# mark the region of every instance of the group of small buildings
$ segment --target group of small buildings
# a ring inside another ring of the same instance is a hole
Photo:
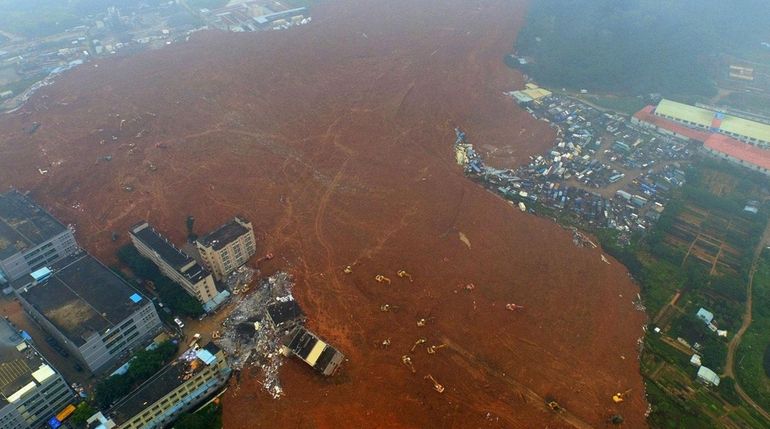
[[[77,246],[72,228],[65,226],[26,195],[14,190],[0,194],[0,277],[4,293],[14,295],[26,312],[49,336],[46,340],[55,343],[95,376],[104,375],[154,338],[163,328],[154,304],[120,276]],[[139,428],[163,427],[223,387],[229,377],[230,369],[224,354],[215,344],[211,343],[201,348],[196,344],[105,412],[93,417],[94,427]],[[0,428],[38,428],[48,421],[49,427],[59,427],[57,415],[76,397],[61,375],[35,348],[31,337],[5,320],[0,321]],[[200,300],[210,299],[216,290],[213,278],[209,271],[170,244],[144,223],[132,229],[131,236],[140,251],[158,264],[163,272]],[[232,263],[243,263],[255,250],[254,234],[248,222],[237,219],[238,228],[223,228],[230,234],[214,234],[226,244],[211,251],[238,252],[239,258]],[[226,273],[233,267],[222,264],[217,273]]]
[[[200,15],[210,26],[226,31],[239,32],[251,32],[271,29],[275,30],[284,29],[294,26],[307,24],[312,20],[311,16],[306,16],[308,11],[306,7],[288,8],[273,10],[278,4],[274,2],[268,7],[264,1],[253,0],[232,3],[217,9],[199,9]]]
[[[647,106],[632,117],[632,122],[682,140],[694,140],[703,144],[703,151],[712,156],[761,173],[770,176],[770,124],[764,123],[708,108],[693,106],[664,99],[656,106]]]

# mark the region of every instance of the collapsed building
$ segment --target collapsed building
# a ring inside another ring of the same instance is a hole
[[[223,323],[223,331],[214,333],[215,342],[228,354],[231,367],[236,371],[249,367],[260,367],[263,375],[262,385],[273,397],[278,398],[283,394],[278,372],[285,356],[295,355],[322,374],[329,376],[335,373],[345,358],[343,354],[304,327],[307,317],[292,295],[293,282],[288,274],[280,272],[262,281],[258,288],[242,299]]]

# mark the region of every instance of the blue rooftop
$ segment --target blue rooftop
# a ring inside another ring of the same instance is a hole
[[[697,313],[696,315],[707,324],[711,323],[714,317],[713,313],[710,312],[703,308],[700,308]]]

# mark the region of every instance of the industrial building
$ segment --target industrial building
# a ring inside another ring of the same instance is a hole
[[[63,378],[41,355],[28,341],[29,337],[15,328],[6,320],[0,319],[0,427],[6,429],[37,429],[56,416],[74,397],[74,393]]]
[[[12,283],[20,302],[31,317],[70,352],[86,365],[90,371],[96,373],[107,368],[112,363],[125,356],[146,340],[155,335],[161,328],[161,322],[153,304],[112,271],[87,253],[78,253]]]
[[[770,146],[770,125],[763,123],[716,111],[699,107],[692,106],[664,99],[654,109],[655,115],[690,127],[706,131],[719,133],[731,137],[749,144],[765,147]]]
[[[238,217],[236,217],[200,239],[196,241],[197,248],[204,262],[217,280],[222,280],[233,271],[247,262],[249,258],[256,253],[256,243],[253,228],[251,223]]]
[[[185,291],[203,304],[213,301],[219,295],[211,273],[205,269],[194,259],[177,248],[154,229],[148,223],[143,221],[132,227],[129,232],[132,242],[141,255],[149,259],[157,266],[163,274],[182,286]]]
[[[162,428],[170,424],[181,414],[204,402],[226,384],[231,373],[224,352],[212,342],[203,347],[190,349],[162,369],[111,408],[107,414],[107,419],[98,419],[103,427],[115,427],[119,429]]]
[[[320,339],[316,335],[302,327],[298,327],[288,345],[288,349],[295,355],[321,374],[328,376],[333,375],[344,360],[345,356],[333,347]]]
[[[657,106],[647,106],[635,114],[630,120],[634,124],[682,140],[695,140],[703,143],[703,152],[716,158],[725,160],[736,165],[770,176],[770,125],[698,107],[691,106],[663,99]]]
[[[712,370],[704,366],[700,366],[697,372],[697,380],[705,384],[717,387],[720,383],[720,377]]]
[[[35,270],[57,261],[76,252],[78,248],[72,230],[60,222],[28,197],[15,190],[0,195],[0,284],[18,279]]]
[[[552,92],[531,83],[527,83],[524,90],[513,91],[508,94],[513,97],[519,105],[525,105],[532,103],[539,105],[543,100],[552,95]]]
[[[722,159],[739,166],[770,176],[770,150],[763,149],[719,134],[714,134],[707,139],[704,143],[703,150],[708,154],[716,158]]]

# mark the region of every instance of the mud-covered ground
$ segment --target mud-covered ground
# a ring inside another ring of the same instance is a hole
[[[631,306],[638,291],[619,262],[602,263],[600,250],[574,247],[569,233],[548,220],[523,213],[464,177],[453,161],[454,125],[464,128],[470,141],[501,165],[516,165],[551,146],[553,131],[517,108],[502,92],[521,86],[521,76],[503,66],[502,57],[509,52],[525,16],[524,0],[356,0],[339,0],[316,7],[312,24],[287,31],[249,34],[197,33],[187,42],[129,57],[104,60],[82,66],[38,93],[21,111],[0,118],[0,186],[25,189],[63,220],[75,224],[80,244],[110,262],[117,246],[127,242],[127,227],[144,218],[178,242],[184,241],[186,215],[194,215],[201,234],[239,213],[250,219],[259,233],[261,254],[271,251],[277,257],[261,267],[264,271],[287,270],[297,278],[295,295],[309,316],[309,326],[349,357],[338,375],[326,380],[295,359],[282,366],[285,395],[277,402],[260,389],[258,376],[243,375],[240,387],[226,393],[224,422],[227,429],[265,427],[608,427],[607,417],[619,412],[629,427],[643,427],[646,403],[636,355],[644,315]],[[400,360],[421,336],[429,340],[412,354],[416,376]],[[557,400],[567,411],[555,414],[545,407],[545,397]],[[447,388],[437,394],[424,376],[430,374]],[[624,404],[612,404],[612,393],[630,391]],[[413,274],[413,284],[395,275],[401,268]],[[426,354],[424,346],[448,344],[433,355]],[[377,273],[392,278],[390,286],[373,281]],[[32,136],[23,131],[35,121],[42,125]],[[385,303],[399,307],[398,312],[380,312]],[[506,311],[508,302],[524,306],[522,310]],[[388,349],[377,347],[387,337],[393,342]],[[346,265],[353,265],[352,275],[341,272]],[[111,241],[112,231],[121,233],[118,242]]]

